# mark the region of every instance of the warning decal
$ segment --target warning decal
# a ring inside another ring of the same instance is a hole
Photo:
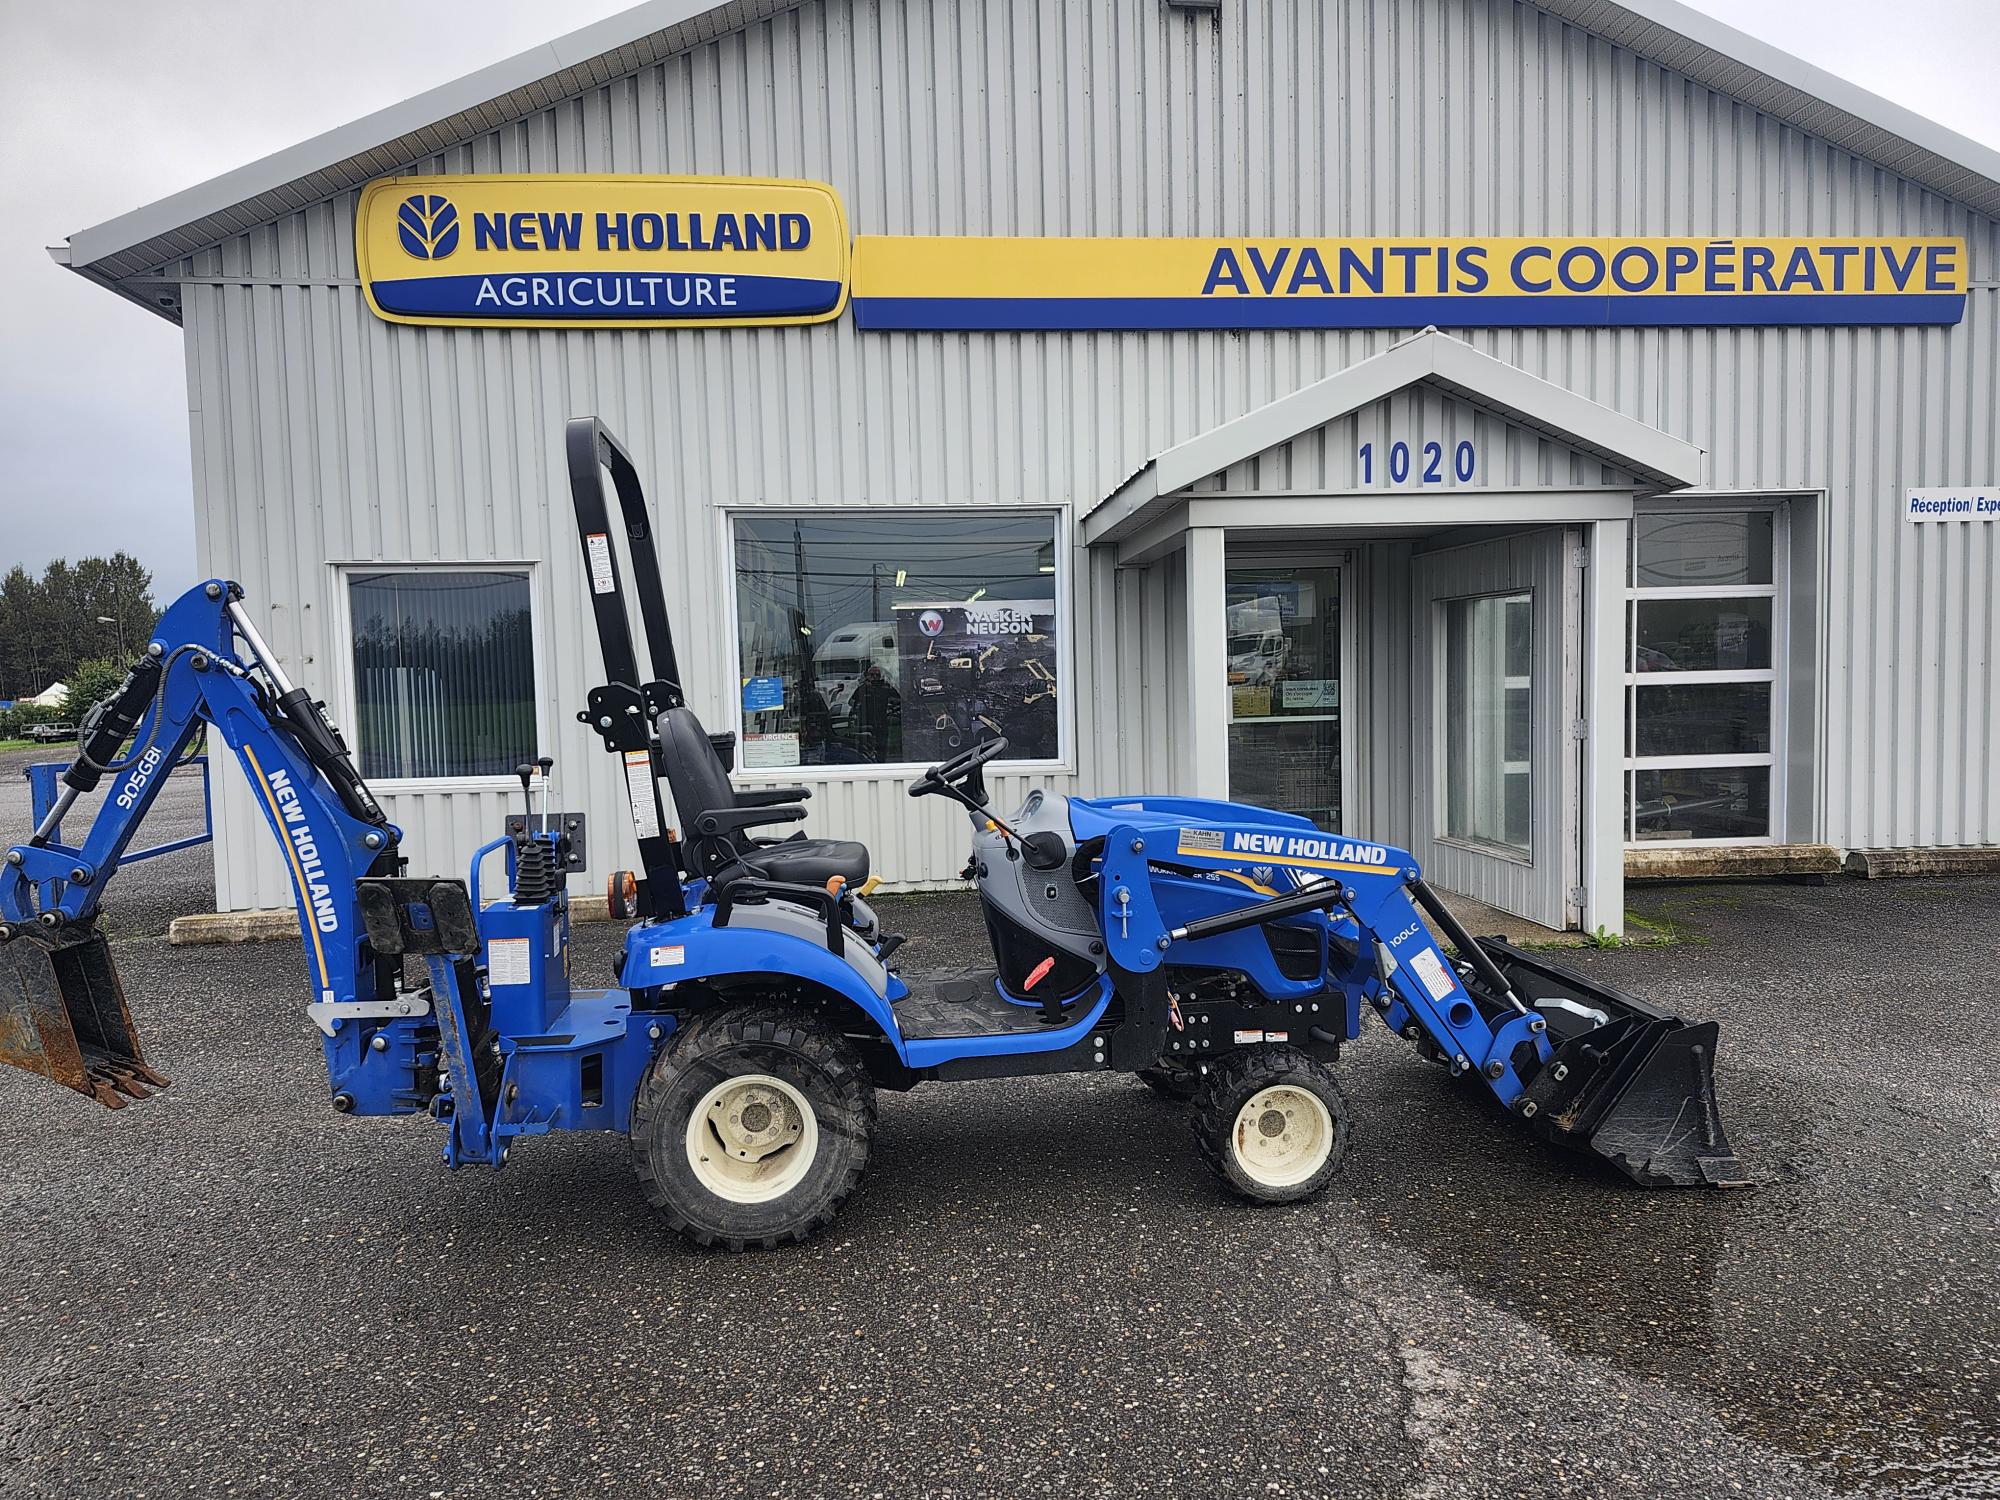
[[[1435,949],[1424,948],[1408,956],[1407,965],[1418,977],[1433,1000],[1442,1001],[1454,994],[1455,983]]]
[[[651,755],[648,750],[626,751],[623,756],[630,805],[637,837],[650,838],[659,836],[660,825],[652,775]]]
[[[520,985],[530,983],[532,962],[532,944],[529,938],[492,939],[488,945],[488,975],[490,983],[495,986]]]
[[[603,533],[591,533],[586,536],[585,541],[593,593],[604,594],[613,592],[615,587],[608,536]]]

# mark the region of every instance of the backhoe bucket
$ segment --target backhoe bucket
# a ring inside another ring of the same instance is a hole
[[[1750,1180],[1723,1131],[1714,1090],[1713,1064],[1719,1028],[1716,1022],[1689,1022],[1499,941],[1480,940],[1519,996],[1546,1020],[1556,1055],[1527,1085],[1521,1110],[1531,1128],[1546,1138],[1599,1155],[1641,1186],[1743,1186]]]
[[[114,1110],[169,1084],[145,1065],[106,938],[92,929],[45,940],[38,934],[25,935],[0,948],[0,1061],[71,1088]]]

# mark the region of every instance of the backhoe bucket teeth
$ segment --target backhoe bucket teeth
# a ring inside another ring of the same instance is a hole
[[[1585,1150],[1609,1162],[1633,1181],[1645,1187],[1743,1186],[1750,1180],[1723,1130],[1715,1094],[1713,1068],[1719,1028],[1716,1022],[1689,1022],[1502,943],[1481,941],[1522,999],[1547,1021],[1555,1057],[1527,1083],[1521,1110],[1532,1130],[1557,1143]]]
[[[19,938],[0,949],[0,1061],[80,1092],[108,1108],[119,1109],[168,1085],[168,1080],[146,1067],[105,936],[91,929],[45,942],[38,934]]]

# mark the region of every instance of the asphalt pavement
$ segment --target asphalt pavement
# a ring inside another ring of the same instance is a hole
[[[740,1257],[686,1250],[646,1209],[616,1138],[558,1137],[523,1144],[503,1172],[444,1170],[430,1121],[347,1119],[329,1109],[296,946],[172,949],[157,938],[167,916],[213,902],[202,850],[132,867],[114,891],[116,945],[134,1011],[171,1090],[115,1115],[8,1070],[0,1088],[0,1496],[1307,1496],[2000,1495],[1999,881],[1667,887],[1633,903],[1680,938],[1670,946],[1562,956],[1614,983],[1724,1024],[1718,1083],[1725,1120],[1762,1185],[1737,1193],[1645,1193],[1531,1142],[1378,1028],[1339,1065],[1359,1126],[1347,1176],[1319,1203],[1256,1211],[1226,1198],[1202,1170],[1177,1111],[1126,1079],[1003,1081],[884,1095],[872,1174],[832,1232],[802,1248]],[[974,957],[981,931],[963,897],[884,900],[912,966]],[[618,930],[579,928],[580,973],[607,972]],[[0,757],[0,820],[20,826],[26,798]]]

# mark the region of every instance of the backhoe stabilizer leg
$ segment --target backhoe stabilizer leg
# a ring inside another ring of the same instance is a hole
[[[61,929],[52,939],[26,933],[0,947],[0,1062],[48,1079],[116,1110],[168,1086],[169,1080],[146,1065],[105,935],[91,927]]]

